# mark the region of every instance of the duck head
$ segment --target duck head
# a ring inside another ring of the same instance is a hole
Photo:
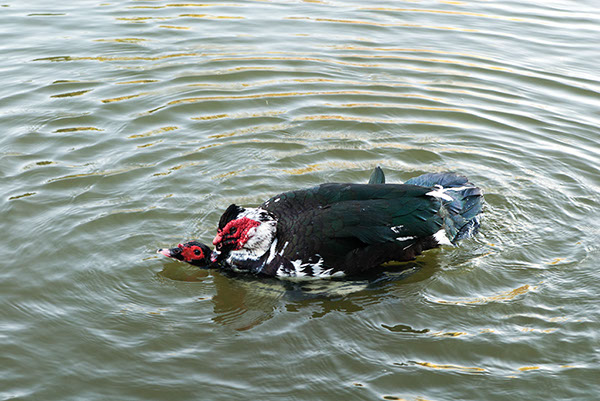
[[[265,210],[258,208],[251,208],[245,209],[232,203],[227,209],[221,217],[219,223],[217,234],[214,239],[215,250],[211,257],[211,262],[217,262],[222,260],[226,260],[230,263],[235,263],[236,260],[258,259],[268,251],[275,236],[277,222],[274,216]]]
[[[169,249],[159,249],[157,252],[168,257],[189,263],[195,266],[205,268],[211,266],[211,250],[208,246],[197,241],[192,241],[180,244],[176,247]]]

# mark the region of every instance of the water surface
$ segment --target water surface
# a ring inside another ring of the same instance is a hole
[[[595,2],[545,1],[255,1],[170,3],[166,1],[79,1],[67,5],[9,0],[0,5],[0,129],[0,209],[2,225],[0,284],[0,398],[58,400],[162,400],[166,399],[423,400],[596,399],[600,389],[598,242],[600,234],[600,82],[598,75],[600,16]],[[192,238],[210,242],[219,217],[228,204],[256,205],[278,192],[329,182],[366,182],[374,165],[383,166],[389,182],[401,182],[425,172],[458,171],[485,190],[486,204],[481,234],[458,247],[434,250],[408,264],[362,278],[298,283],[227,276],[215,271],[203,271],[157,256],[154,250]]]

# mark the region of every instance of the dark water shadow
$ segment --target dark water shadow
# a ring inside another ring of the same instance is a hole
[[[294,281],[235,274],[216,270],[201,270],[178,263],[169,263],[158,275],[171,280],[190,282],[211,282],[214,286],[214,294],[211,298],[214,315],[212,320],[216,323],[237,331],[249,330],[271,319],[278,311],[291,312],[299,312],[306,309],[312,309],[311,318],[319,318],[335,311],[350,313],[361,311],[368,305],[377,304],[390,295],[391,291],[399,285],[410,284],[428,279],[440,268],[435,256],[428,255],[416,261],[385,266],[363,275],[343,278]]]

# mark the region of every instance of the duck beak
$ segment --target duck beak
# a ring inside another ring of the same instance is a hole
[[[157,253],[159,253],[165,256],[170,257],[171,257],[171,253],[169,249],[159,249],[158,248]]]
[[[216,251],[216,250],[212,252],[211,255],[210,259],[212,263],[216,263],[221,253],[220,251]]]
[[[173,248],[169,249],[158,249],[156,252],[168,257],[179,260],[183,260],[183,258],[181,254],[182,248],[183,250],[183,245],[179,244],[178,247]]]

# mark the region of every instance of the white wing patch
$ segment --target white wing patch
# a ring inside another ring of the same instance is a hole
[[[395,238],[396,240],[401,242],[404,241],[412,240],[418,238],[415,236],[399,236]],[[399,234],[404,227],[404,225],[399,225],[397,226],[393,226],[389,228],[394,232],[394,233]]]
[[[417,238],[416,236],[408,236],[404,237],[396,237],[396,240],[399,241],[404,241],[411,240]]]
[[[393,231],[393,232],[397,234],[401,232],[400,231],[404,228],[404,225],[400,225],[396,226],[393,226],[389,228]]]

